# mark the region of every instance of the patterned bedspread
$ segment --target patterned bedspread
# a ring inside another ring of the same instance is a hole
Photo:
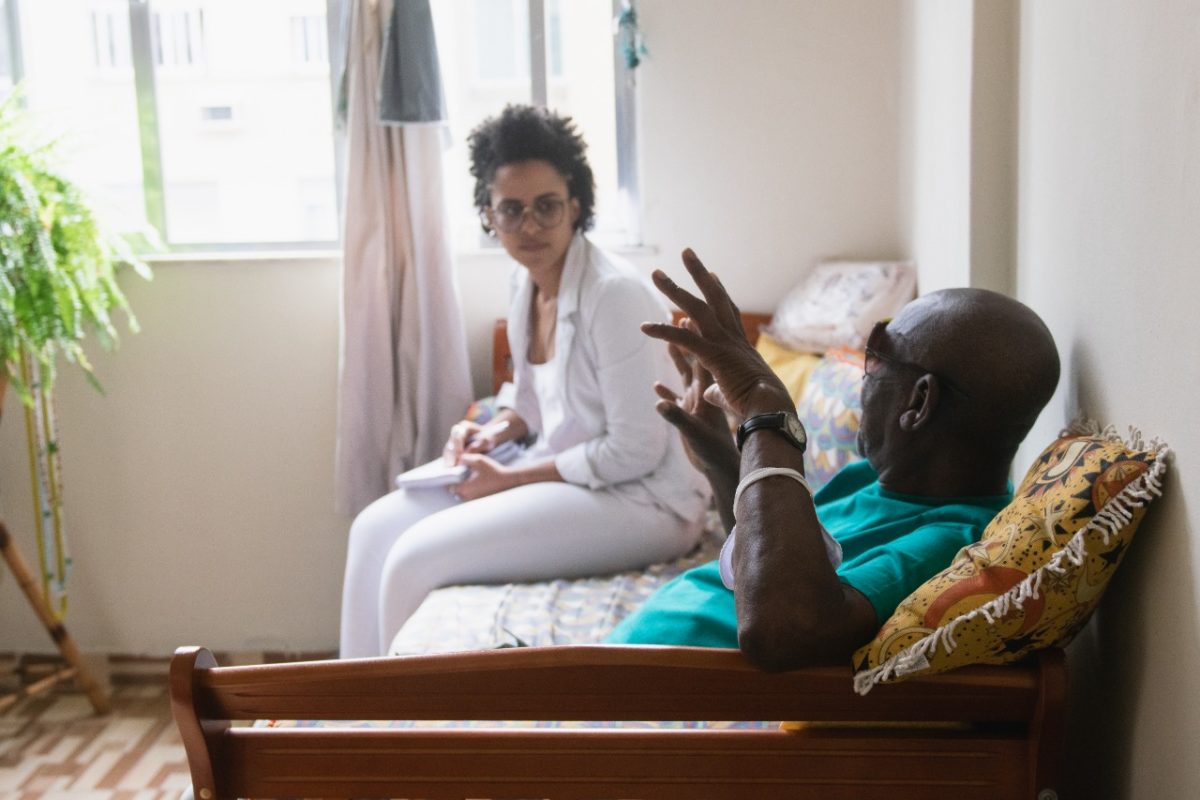
[[[405,655],[486,649],[522,645],[536,646],[596,643],[646,600],[651,593],[683,571],[716,558],[725,535],[713,513],[698,544],[688,555],[671,562],[609,576],[530,583],[451,586],[432,592],[394,638],[388,654]]]

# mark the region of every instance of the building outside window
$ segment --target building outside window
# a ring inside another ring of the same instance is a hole
[[[292,62],[297,65],[328,65],[328,30],[325,15],[310,14],[310,15],[292,17],[290,21],[291,34]]]
[[[202,65],[204,50],[204,11],[202,7],[166,8],[151,14],[151,45],[155,58],[155,63],[159,68],[178,69],[195,69]]]
[[[98,71],[132,70],[127,7],[124,3],[115,2],[100,6],[93,7],[91,14],[91,27],[93,54],[93,63]]]
[[[338,242],[338,205],[328,13],[338,13],[343,0],[0,0],[0,92],[7,94],[17,76],[22,76],[26,102],[38,129],[57,141],[63,171],[87,190],[102,217],[115,229],[133,232],[154,227],[173,250],[332,247]],[[530,41],[535,30],[546,47],[545,72],[548,105],[575,117],[587,140],[598,183],[598,231],[619,239],[623,226],[619,212],[611,0],[433,0],[451,126],[446,176],[454,242],[459,249],[479,247],[480,235],[466,163],[465,136],[474,125],[509,102],[531,102]],[[530,8],[543,9],[544,25],[530,25]]]

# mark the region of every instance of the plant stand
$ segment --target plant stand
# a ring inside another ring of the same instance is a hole
[[[105,690],[92,676],[71,637],[62,623],[56,620],[37,585],[34,577],[3,522],[0,520],[0,552],[35,612],[67,663],[66,667],[45,678],[9,694],[0,696],[0,713],[25,697],[33,696],[54,687],[58,683],[74,677],[79,687],[86,693],[93,708],[98,715],[109,712],[109,699]]]
[[[44,678],[6,695],[0,695],[0,713],[26,697],[33,696],[54,687],[59,683],[73,677],[81,690],[85,692],[96,714],[106,714],[110,708],[109,698],[104,688],[93,678],[73,640],[62,623],[57,619],[37,585],[35,578],[4,523],[0,520],[0,552],[34,611],[63,656],[67,666]],[[3,409],[3,403],[7,388],[7,380],[0,374],[0,414]]]

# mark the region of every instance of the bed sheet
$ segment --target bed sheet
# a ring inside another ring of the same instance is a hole
[[[598,643],[624,618],[643,604],[654,591],[685,570],[716,559],[725,535],[717,515],[711,512],[697,546],[685,556],[670,562],[608,576],[526,583],[450,586],[432,592],[397,634],[389,649],[389,656],[466,651],[511,646],[538,646]]]

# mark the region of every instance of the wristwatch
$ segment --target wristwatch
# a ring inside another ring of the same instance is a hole
[[[807,439],[806,433],[796,414],[787,412],[773,412],[756,415],[748,418],[737,428],[736,441],[738,450],[741,451],[746,437],[752,432],[758,430],[776,430],[788,441],[802,452],[806,449]]]

